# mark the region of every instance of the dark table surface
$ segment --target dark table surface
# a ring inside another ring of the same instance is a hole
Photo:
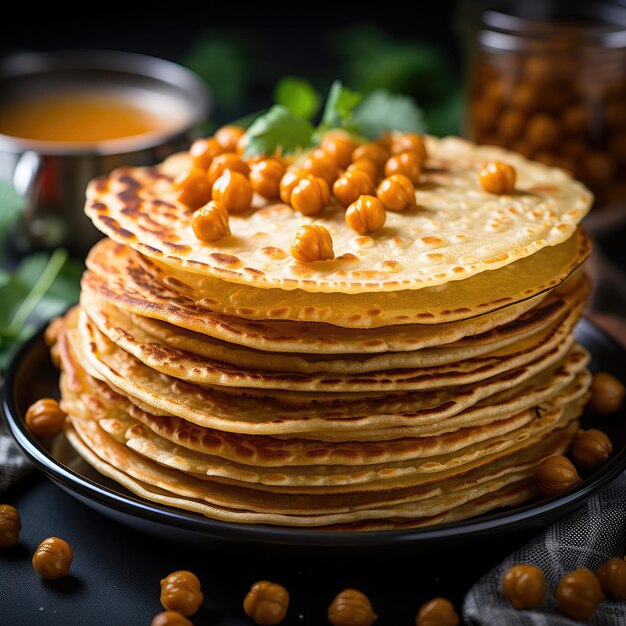
[[[326,607],[338,592],[348,587],[360,589],[368,595],[379,617],[376,626],[413,624],[419,606],[434,596],[445,595],[460,609],[463,598],[473,583],[508,554],[529,539],[533,534],[522,534],[499,542],[477,541],[474,546],[426,557],[409,553],[371,559],[366,552],[349,558],[327,551],[305,558],[267,549],[262,552],[228,547],[202,551],[157,539],[130,529],[92,510],[68,495],[49,480],[36,473],[23,480],[0,498],[15,505],[21,513],[23,528],[18,546],[0,552],[0,626],[124,625],[133,626],[149,625],[152,617],[162,609],[159,602],[159,580],[170,572],[180,569],[190,569],[200,578],[205,599],[201,609],[192,619],[195,625],[227,626],[249,626],[253,623],[243,614],[242,601],[252,583],[264,579],[282,583],[291,594],[290,607],[283,626],[300,625],[320,626],[327,623]],[[70,577],[54,581],[44,581],[37,576],[31,566],[31,558],[41,539],[57,535],[68,541],[75,552]]]

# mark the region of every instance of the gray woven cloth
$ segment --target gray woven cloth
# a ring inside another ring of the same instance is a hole
[[[8,487],[30,471],[32,467],[30,463],[19,449],[12,437],[6,430],[4,426],[0,422],[0,493],[6,491]]]
[[[563,574],[579,567],[585,567],[593,571],[610,558],[624,555],[626,551],[626,473],[593,497],[579,510],[548,527],[546,531],[512,554],[475,584],[466,595],[463,607],[463,616],[466,623],[471,626],[580,626],[582,622],[569,619],[560,613],[553,595]],[[532,564],[541,568],[545,574],[548,591],[543,603],[536,611],[519,611],[513,608],[502,595],[501,583],[504,572],[512,565],[521,563]],[[620,602],[607,598],[599,607],[589,623],[593,626],[624,626],[626,622],[626,601]]]

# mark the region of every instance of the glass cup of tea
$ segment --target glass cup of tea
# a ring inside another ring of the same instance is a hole
[[[100,235],[83,213],[86,187],[89,181],[120,166],[153,165],[177,150],[186,149],[210,113],[211,98],[207,87],[194,73],[175,63],[155,57],[115,51],[78,50],[16,54],[0,61],[0,179],[8,180],[24,198],[24,215],[13,243],[20,250],[47,249],[62,245],[77,255],[83,256]]]

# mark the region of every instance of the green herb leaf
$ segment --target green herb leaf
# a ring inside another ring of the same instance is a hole
[[[283,153],[291,153],[301,148],[305,148],[310,145],[315,129],[309,121],[295,115],[282,105],[274,105],[267,113],[256,119],[247,131],[248,141],[245,156],[253,156],[259,154],[273,154],[276,149],[281,149]]]
[[[57,249],[50,255],[43,253],[35,253],[25,257],[14,272],[2,272],[0,278],[0,356],[0,372],[5,369],[11,357],[22,342],[30,337],[39,325],[63,312],[70,306],[78,301],[81,275],[84,268],[79,262],[69,259],[65,250]]]
[[[356,131],[367,138],[374,139],[387,131],[392,130],[406,132],[424,132],[424,124],[422,112],[410,97],[398,94],[391,94],[384,90],[377,90],[367,95],[358,106],[352,116],[352,122]]]
[[[334,128],[343,128],[349,131],[352,131],[352,117],[354,109],[362,101],[363,95],[343,86],[342,81],[334,81],[330,88],[319,129],[322,132]]]
[[[278,82],[274,91],[274,102],[279,105],[282,105],[295,115],[310,120],[318,113],[321,105],[321,96],[313,86],[306,80],[300,78],[288,76],[283,78]]]

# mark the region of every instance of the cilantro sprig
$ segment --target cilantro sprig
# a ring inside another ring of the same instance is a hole
[[[247,129],[248,139],[246,155],[271,154],[278,150],[286,154],[309,148],[319,142],[324,133],[335,128],[343,129],[362,138],[372,140],[387,131],[424,132],[425,127],[421,110],[409,96],[393,94],[385,90],[375,90],[365,95],[345,87],[339,80],[331,85],[319,123],[315,126],[310,120],[319,100],[314,99],[312,86],[307,82],[290,78],[286,85],[277,87],[276,94],[278,102],[267,111],[259,115]]]

